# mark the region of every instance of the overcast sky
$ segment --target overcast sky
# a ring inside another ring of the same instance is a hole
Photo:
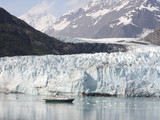
[[[2,7],[8,11],[12,14],[18,17],[25,13],[31,9],[36,7],[41,8],[44,10],[45,9],[50,12],[54,15],[58,17],[64,13],[70,10],[76,9],[82,6],[84,6],[84,4],[85,4],[89,1],[91,0],[0,0],[0,7]]]

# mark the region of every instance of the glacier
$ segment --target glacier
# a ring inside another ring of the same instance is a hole
[[[142,97],[150,97],[148,96],[160,97],[160,47],[149,45],[137,45],[135,46],[130,46],[128,52],[104,53],[87,54],[67,55],[61,55],[31,56],[26,56],[6,57],[0,58],[0,92],[15,92],[36,95],[50,95],[56,92],[69,93],[80,94],[84,93],[86,94],[95,93],[111,95],[115,96]]]

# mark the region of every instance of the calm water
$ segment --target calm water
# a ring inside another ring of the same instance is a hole
[[[77,96],[73,104],[46,104],[42,99],[45,97],[41,96],[17,95],[10,95],[0,94],[0,120],[160,120],[160,98],[127,98],[105,97],[82,97]]]

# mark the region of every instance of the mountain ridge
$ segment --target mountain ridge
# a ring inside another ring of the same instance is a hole
[[[160,25],[160,1],[158,0],[116,0],[112,1],[108,0],[94,0],[90,2],[84,7],[74,11],[66,13],[60,17],[60,19],[56,21],[53,25],[54,26],[49,26],[48,29],[44,29],[46,30],[42,31],[51,36],[62,36],[71,37],[92,38],[113,38],[117,37],[120,38],[124,37],[133,38],[140,36],[140,34],[142,34],[144,30],[152,30],[156,28],[156,27]]]
[[[103,0],[101,1],[98,0],[90,2],[85,8],[80,9],[76,12],[66,16],[62,16],[59,21],[55,23],[53,27],[54,31],[53,35],[67,36],[74,37],[98,38],[123,37],[136,37],[140,34],[142,33],[143,29],[155,29],[159,24],[160,26],[160,11],[160,2],[153,0],[148,1],[148,0],[142,1],[144,0],[137,0],[135,1],[131,0],[126,0],[122,1],[116,0],[111,2],[107,0]],[[63,22],[61,21],[65,21],[66,25],[64,29],[62,30],[56,30],[56,26],[57,26]],[[74,20],[70,18],[75,17]],[[155,18],[156,16],[157,14],[157,18]]]
[[[154,32],[151,33],[146,36],[143,40],[151,43],[155,45],[160,45],[160,27],[159,27],[155,29]]]

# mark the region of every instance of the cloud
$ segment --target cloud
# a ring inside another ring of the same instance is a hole
[[[79,0],[71,0],[67,2],[64,4],[67,6],[74,6],[78,4]]]
[[[29,13],[34,14],[39,14],[51,11],[52,7],[53,9],[54,2],[49,3],[47,0],[42,1],[40,4],[38,4],[32,8],[29,12]]]
[[[69,1],[65,3],[65,6],[73,7],[75,9],[82,7],[88,3],[88,2],[92,0],[69,0]]]

